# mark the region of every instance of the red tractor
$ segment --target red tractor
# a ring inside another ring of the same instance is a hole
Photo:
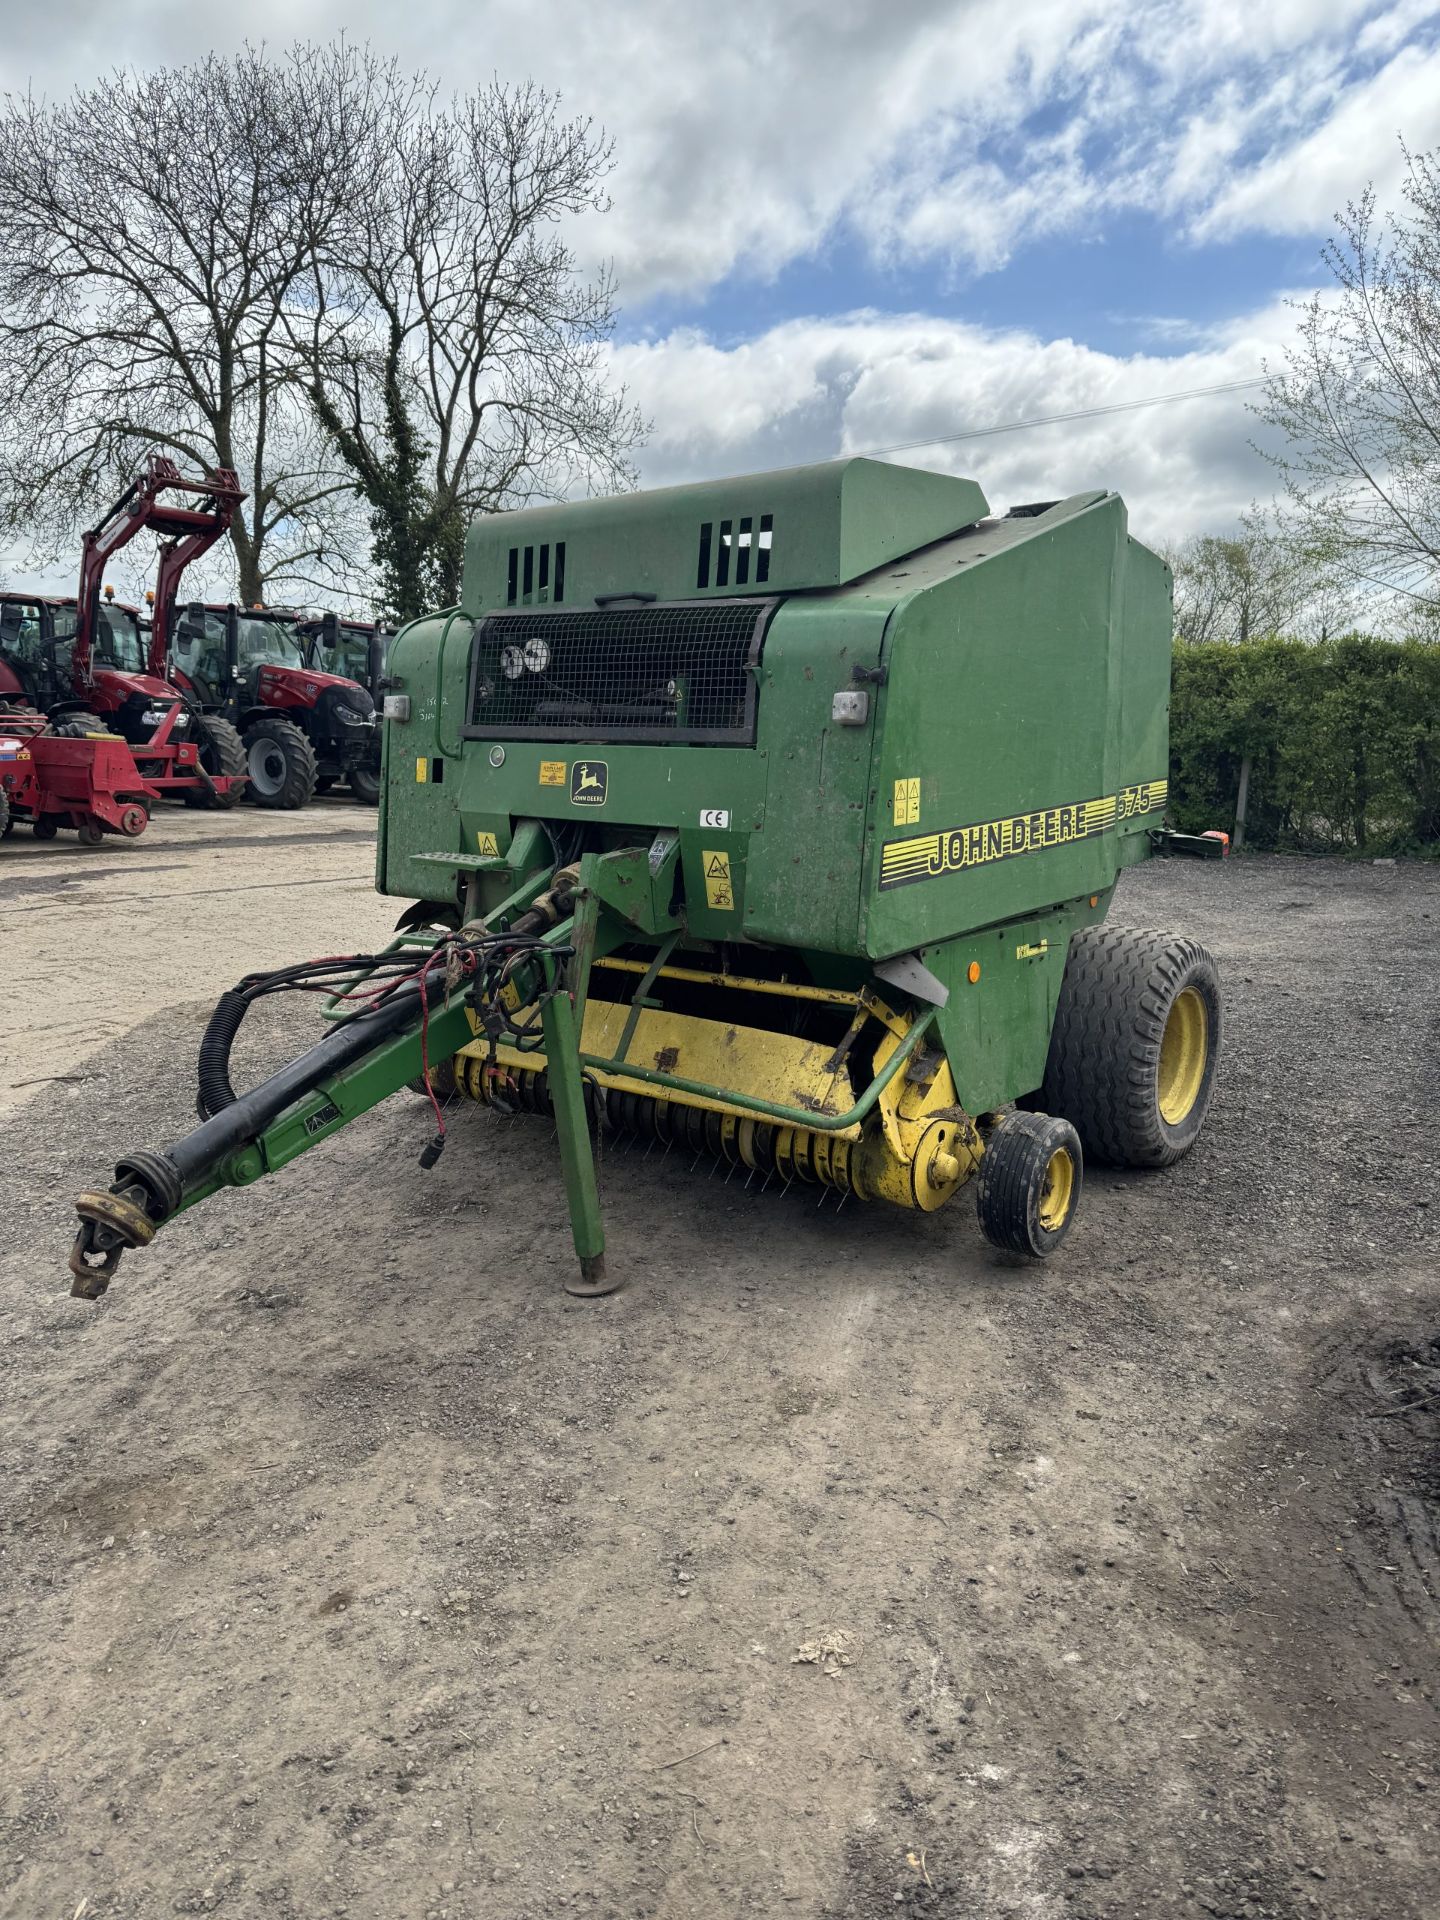
[[[250,798],[264,808],[293,809],[307,805],[314,794],[343,781],[363,801],[378,799],[379,740],[374,702],[366,688],[340,673],[313,670],[302,648],[304,616],[290,610],[196,603],[187,604],[176,616],[171,654],[171,675],[212,715],[221,715],[239,731],[245,752]]]
[[[185,479],[168,458],[152,454],[144,474],[134,482],[97,527],[84,535],[78,596],[73,603],[13,594],[0,596],[0,704],[27,705],[48,715],[53,732],[76,737],[110,732],[128,742],[147,789],[194,804],[227,807],[235,805],[245,786],[245,755],[238,736],[223,718],[208,716],[165,676],[168,621],[184,568],[224,536],[243,494],[233,473],[223,469],[207,480]],[[100,595],[104,569],[119,550],[147,529],[161,535],[153,620],[148,640],[142,640],[137,611]],[[199,505],[178,504],[161,496],[174,492],[198,497]]]

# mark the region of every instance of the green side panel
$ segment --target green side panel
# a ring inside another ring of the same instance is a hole
[[[1169,568],[1161,558],[1130,537],[1126,545],[1122,642],[1119,658],[1120,686],[1120,773],[1123,780],[1131,769],[1148,769],[1163,778],[1169,763],[1169,718],[1173,623],[1173,579]]]
[[[857,954],[860,879],[864,850],[872,740],[871,726],[836,726],[830,714],[835,692],[855,688],[854,667],[878,668],[891,601],[841,595],[810,595],[786,601],[773,620],[765,646],[759,707],[760,735],[769,750],[764,832],[751,845],[744,926],[747,935],[756,940],[838,953]]]
[[[937,1026],[963,1107],[971,1114],[987,1113],[1036,1090],[1041,1084],[1070,938],[1077,929],[1102,921],[1108,906],[1108,892],[1090,909],[1088,896],[1051,908],[1046,912],[920,950],[922,960],[950,990],[948,1002],[939,1012]],[[972,962],[981,970],[973,983],[967,976]]]
[[[878,716],[862,909],[863,950],[879,958],[972,928],[1018,919],[1054,902],[1109,889],[1119,865],[1147,850],[1144,831],[1163,814],[1164,737],[1143,709],[1157,701],[1155,675],[1168,671],[1168,623],[1159,619],[1153,591],[1140,596],[1128,626],[1123,585],[1132,546],[1119,496],[1090,494],[1062,503],[1037,518],[986,524],[922,556],[911,594],[892,616],[884,651],[888,675]],[[1124,681],[1131,670],[1142,677],[1131,728],[1125,726]]]
[[[468,535],[461,604],[472,617],[510,605],[593,605],[598,595],[648,595],[663,602],[747,593],[770,594],[840,585],[983,518],[987,510],[984,494],[973,481],[857,458],[694,485],[530,509],[475,520]]]

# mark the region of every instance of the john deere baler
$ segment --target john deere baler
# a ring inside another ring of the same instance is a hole
[[[1120,497],[1097,491],[992,516],[974,482],[859,460],[484,518],[470,531],[461,606],[404,628],[392,649],[376,885],[409,902],[391,949],[249,977],[221,999],[200,1055],[200,1128],[171,1148],[122,1161],[110,1192],[81,1196],[75,1290],[102,1291],[122,1251],[207,1192],[270,1172],[407,1083],[431,1099],[438,1129],[421,1160],[434,1164],[452,1099],[553,1115],[580,1267],[572,1291],[608,1290],[590,1136],[597,1130],[659,1141],[769,1179],[813,1181],[853,1197],[933,1210],[975,1173],[982,1230],[1001,1248],[1042,1256],[1061,1242],[1074,1218],[1085,1154],[1128,1165],[1166,1165],[1197,1137],[1212,1085],[1221,1018],[1214,964],[1192,941],[1104,928],[1119,869],[1159,850],[1221,852],[1164,830],[1171,605],[1166,567],[1130,537]],[[228,1083],[229,1042],[255,997],[331,985],[333,1029],[304,1058],[240,1097]]]

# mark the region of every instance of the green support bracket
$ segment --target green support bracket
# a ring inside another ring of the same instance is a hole
[[[547,955],[545,965],[555,990],[544,1000],[543,1021],[548,1084],[556,1127],[574,1245],[580,1273],[565,1283],[566,1291],[584,1298],[613,1292],[622,1282],[607,1275],[604,1251],[604,1238],[593,1150],[585,1107],[576,1007],[558,971],[558,963]]]

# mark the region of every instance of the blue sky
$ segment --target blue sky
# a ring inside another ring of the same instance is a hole
[[[1397,202],[1403,137],[1417,149],[1440,146],[1440,0],[905,0],[588,0],[410,0],[404,11],[369,0],[251,0],[241,15],[221,16],[182,0],[112,0],[108,3],[9,6],[0,81],[49,93],[92,82],[116,63],[152,65],[261,39],[273,47],[344,31],[456,85],[531,78],[604,125],[616,144],[611,209],[574,232],[582,259],[613,264],[622,310],[612,361],[654,425],[641,476],[655,484],[936,437],[907,460],[974,474],[996,505],[1096,485],[1120,487],[1139,533],[1163,542],[1227,526],[1272,483],[1241,393],[956,445],[941,437],[971,427],[1244,379],[1281,355],[1295,323],[1284,302],[1325,284],[1319,256],[1334,211],[1373,182],[1383,206]]]

